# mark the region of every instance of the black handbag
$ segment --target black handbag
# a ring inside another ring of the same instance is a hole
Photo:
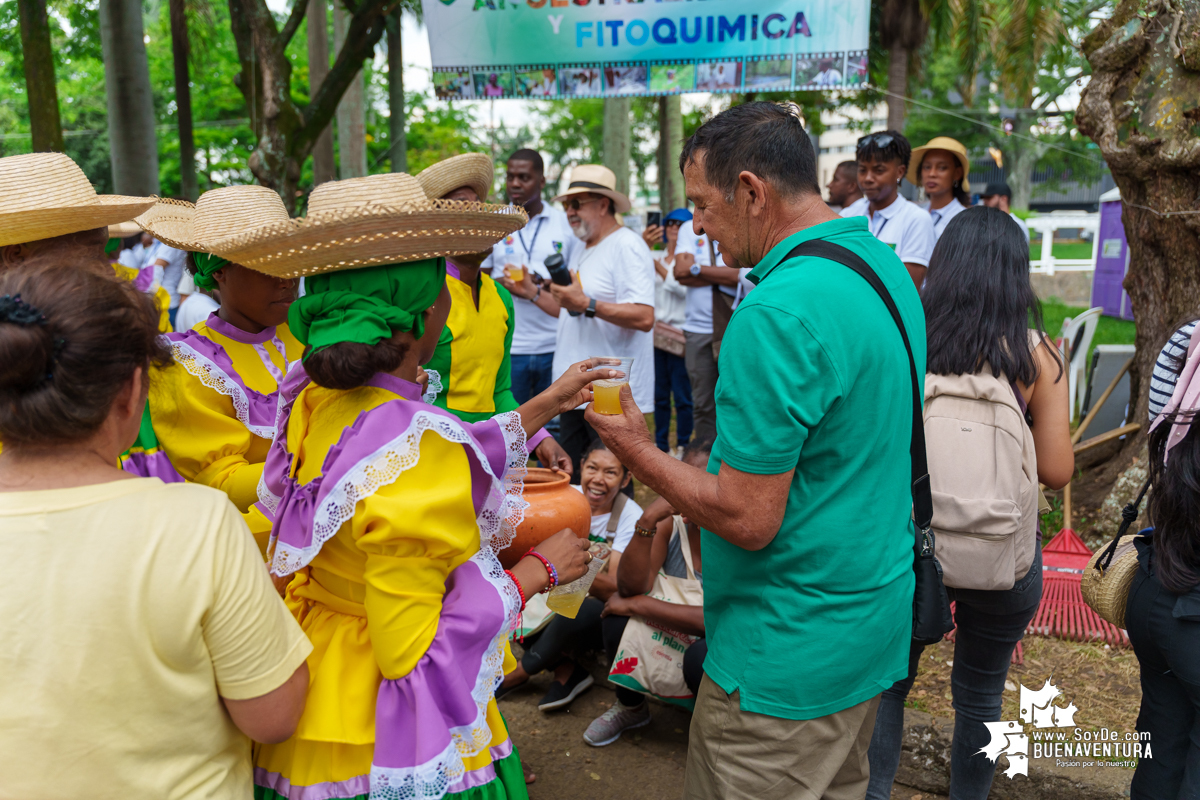
[[[949,597],[943,581],[942,569],[934,553],[934,535],[931,530],[932,500],[927,460],[922,408],[923,396],[921,377],[917,371],[909,339],[901,317],[889,293],[874,271],[862,258],[843,246],[824,240],[817,239],[802,243],[784,257],[784,261],[800,256],[823,258],[844,265],[864,278],[878,294],[891,315],[906,348],[910,365],[913,407],[910,453],[911,462],[913,513],[916,530],[913,567],[915,578],[912,639],[921,644],[933,644],[954,628]]]

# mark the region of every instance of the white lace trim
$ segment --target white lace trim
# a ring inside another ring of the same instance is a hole
[[[314,512],[311,544],[300,549],[281,541],[271,563],[271,572],[277,575],[291,574],[311,562],[321,548],[353,515],[358,502],[370,497],[382,487],[395,482],[401,474],[419,463],[419,441],[426,431],[433,431],[448,441],[469,446],[492,481],[487,497],[477,518],[482,548],[497,553],[511,544],[528,504],[523,498],[523,481],[526,471],[525,433],[518,414],[511,412],[494,417],[504,437],[507,456],[505,473],[501,476],[495,476],[483,450],[457,419],[419,410],[403,432],[358,462],[329,492]]]
[[[200,380],[203,385],[231,398],[236,416],[251,433],[261,438],[273,441],[275,433],[274,426],[260,426],[251,424],[249,420],[249,399],[243,387],[219,368],[209,359],[184,342],[170,341],[175,360],[190,374]]]
[[[428,404],[433,404],[438,395],[445,389],[441,381],[440,374],[437,370],[426,370],[428,377],[428,384],[427,389],[422,398],[423,401]]]
[[[273,516],[276,512],[281,498],[273,493],[266,484],[265,475],[260,477],[257,487],[257,496],[261,504],[270,511]]]
[[[493,733],[487,723],[487,707],[503,677],[504,644],[515,630],[519,616],[520,600],[517,590],[490,549],[483,549],[471,559],[498,593],[505,607],[505,622],[493,638],[482,662],[472,692],[477,710],[477,716],[471,723],[450,729],[451,741],[441,753],[423,764],[406,768],[385,768],[372,764],[370,797],[374,800],[438,800],[466,773],[464,759],[477,755],[490,745]]]

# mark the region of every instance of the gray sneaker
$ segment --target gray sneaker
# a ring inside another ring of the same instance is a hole
[[[616,741],[624,731],[643,727],[649,724],[651,720],[648,703],[644,702],[635,707],[628,707],[615,700],[612,707],[590,724],[583,735],[584,742],[595,747],[606,746]]]

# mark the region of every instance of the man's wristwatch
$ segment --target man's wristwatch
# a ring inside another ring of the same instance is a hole
[[[596,302],[595,298],[591,298],[587,307],[584,313],[585,317],[590,318],[594,318],[596,315]]]
[[[690,268],[690,274],[693,276],[698,276],[701,274],[702,266],[697,263],[693,263],[693,264]]]
[[[531,297],[529,301],[536,304],[539,299],[542,292],[542,288],[539,284],[536,288],[536,292],[532,298]]]

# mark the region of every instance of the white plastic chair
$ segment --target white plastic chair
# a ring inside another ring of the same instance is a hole
[[[1073,418],[1080,388],[1084,383],[1087,355],[1101,315],[1104,310],[1100,307],[1093,307],[1076,317],[1064,319],[1061,332],[1062,346],[1064,357],[1069,357],[1068,373],[1069,379],[1069,407]]]

